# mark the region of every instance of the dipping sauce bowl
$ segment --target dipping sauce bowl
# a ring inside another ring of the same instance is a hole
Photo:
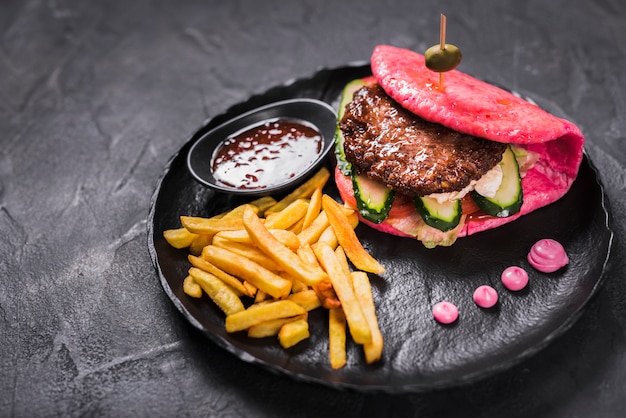
[[[314,99],[299,98],[272,103],[243,114],[224,123],[211,130],[198,139],[190,148],[187,158],[187,165],[190,172],[195,179],[206,186],[220,192],[241,195],[256,196],[282,192],[295,187],[304,181],[320,167],[334,147],[334,135],[337,123],[335,110],[327,103]]]

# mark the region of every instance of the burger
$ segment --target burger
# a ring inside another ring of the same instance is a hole
[[[363,222],[380,231],[419,240],[428,248],[453,245],[456,239],[500,226],[559,199],[568,191],[577,176],[583,155],[584,136],[572,122],[555,116],[517,95],[456,70],[445,72],[445,85],[439,85],[439,74],[427,68],[423,55],[407,49],[381,45],[374,49],[371,59],[372,76],[353,81],[345,87],[338,112],[335,179],[341,197],[346,204],[357,209]]]

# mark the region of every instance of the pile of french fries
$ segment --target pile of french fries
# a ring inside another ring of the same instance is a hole
[[[180,216],[182,227],[164,231],[164,237],[171,246],[179,249],[188,248],[189,272],[183,282],[183,290],[189,297],[200,298],[205,292],[225,314],[225,329],[230,333],[245,331],[250,338],[277,337],[282,347],[289,348],[310,336],[308,312],[322,307],[328,310],[329,361],[332,369],[339,369],[347,363],[346,345],[347,331],[355,343],[362,345],[365,359],[368,364],[378,361],[382,357],[383,339],[378,323],[368,273],[379,274],[384,273],[384,267],[363,248],[354,231],[359,221],[355,211],[340,204],[322,191],[330,176],[329,170],[323,167],[309,180],[279,201],[271,197],[262,197],[211,218]]]

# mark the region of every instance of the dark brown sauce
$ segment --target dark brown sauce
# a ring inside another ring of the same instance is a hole
[[[228,186],[240,189],[260,189],[272,186],[294,177],[306,169],[319,155],[323,149],[323,141],[321,133],[311,126],[295,120],[279,119],[264,122],[259,125],[249,128],[226,139],[215,151],[211,165],[214,177],[220,182]]]

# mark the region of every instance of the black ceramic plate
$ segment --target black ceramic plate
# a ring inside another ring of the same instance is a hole
[[[356,64],[336,69],[319,71],[314,76],[271,89],[231,108],[202,127],[169,162],[154,194],[149,216],[149,249],[165,291],[182,314],[213,341],[244,361],[261,365],[273,372],[286,374],[297,379],[364,391],[412,392],[444,387],[481,378],[510,366],[541,349],[571,325],[601,284],[612,241],[604,192],[589,157],[585,156],[577,179],[566,196],[556,203],[527,215],[508,225],[459,240],[452,247],[427,250],[417,241],[383,234],[361,225],[356,229],[364,245],[387,269],[383,276],[370,276],[378,315],[385,342],[382,362],[366,366],[360,347],[349,344],[348,363],[342,370],[332,371],[328,359],[326,311],[319,309],[310,314],[311,338],[288,350],[282,349],[274,338],[253,341],[241,333],[229,335],[224,331],[224,315],[208,299],[194,300],[182,293],[182,282],[188,268],[185,250],[172,249],[162,237],[163,230],[180,227],[179,215],[206,216],[221,212],[243,202],[245,198],[219,194],[195,182],[186,168],[186,155],[193,142],[214,126],[253,108],[279,100],[300,97],[319,99],[335,105],[344,83],[369,74],[369,66]],[[563,244],[571,259],[567,267],[553,274],[540,274],[529,267],[526,256],[531,245],[541,238],[554,238]],[[504,289],[499,279],[501,272],[510,264],[525,267],[530,275],[529,287],[514,294]],[[459,306],[460,319],[451,326],[442,326],[433,320],[431,310],[434,303],[445,299]],[[500,298],[497,307],[486,310],[477,307],[471,298],[474,288],[487,283],[498,291]],[[554,106],[532,97],[541,105],[556,113]],[[338,197],[331,183],[325,192]]]

